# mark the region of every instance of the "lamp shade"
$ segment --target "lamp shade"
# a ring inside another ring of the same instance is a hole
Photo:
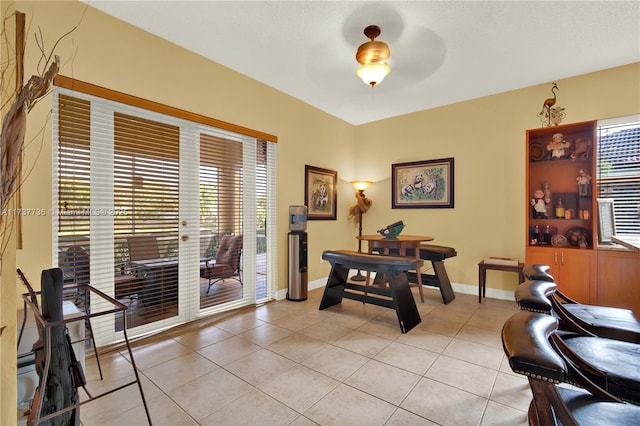
[[[350,182],[356,190],[360,190],[363,191],[367,189],[373,182],[371,181],[352,181]]]
[[[383,63],[374,63],[362,65],[357,69],[356,73],[362,80],[365,84],[369,85],[374,86],[382,82],[385,77],[390,73],[390,68],[387,64]]]

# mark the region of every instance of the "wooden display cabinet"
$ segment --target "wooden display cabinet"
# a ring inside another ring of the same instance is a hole
[[[594,296],[598,293],[595,288],[596,284],[596,255],[594,250],[586,250],[574,249],[565,247],[561,248],[551,246],[549,247],[528,247],[526,254],[526,263],[535,263],[548,265],[551,269],[550,272],[562,293],[581,303],[588,304],[592,304]]]
[[[633,310],[636,316],[640,318],[640,251],[604,249],[599,249],[597,259],[598,283],[596,304],[606,306],[611,306]]]
[[[535,129],[526,131],[526,201],[527,205],[526,226],[526,263],[541,263],[549,265],[560,291],[582,303],[594,303],[596,295],[596,227],[596,205],[595,154],[597,122],[590,121],[579,123]]]

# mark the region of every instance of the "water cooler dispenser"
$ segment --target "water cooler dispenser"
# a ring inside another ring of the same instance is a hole
[[[288,276],[288,284],[287,299],[294,301],[303,301],[307,299],[308,286],[307,267],[307,235],[306,231],[307,221],[307,210],[306,206],[290,206],[289,211],[289,223],[288,244],[289,255]]]

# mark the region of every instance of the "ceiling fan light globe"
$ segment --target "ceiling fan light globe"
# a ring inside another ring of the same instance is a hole
[[[362,80],[365,84],[369,85],[374,86],[382,82],[385,77],[390,73],[390,67],[385,63],[376,63],[372,64],[366,64],[361,66],[357,69],[356,73]]]

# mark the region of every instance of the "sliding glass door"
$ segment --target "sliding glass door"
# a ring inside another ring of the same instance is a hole
[[[275,223],[272,213],[275,209],[275,144],[81,94],[57,88],[55,114],[54,147],[54,203],[60,210],[54,221],[54,258],[66,272],[80,271],[80,266],[65,261],[64,252],[79,247],[86,252],[90,267],[88,273],[92,285],[128,306],[126,325],[130,335],[141,334],[197,318],[204,315],[254,303],[273,297],[274,277],[268,278],[275,262],[266,249],[275,244],[267,233],[267,223]],[[101,317],[93,327],[99,346],[119,339],[126,322],[121,314]]]

